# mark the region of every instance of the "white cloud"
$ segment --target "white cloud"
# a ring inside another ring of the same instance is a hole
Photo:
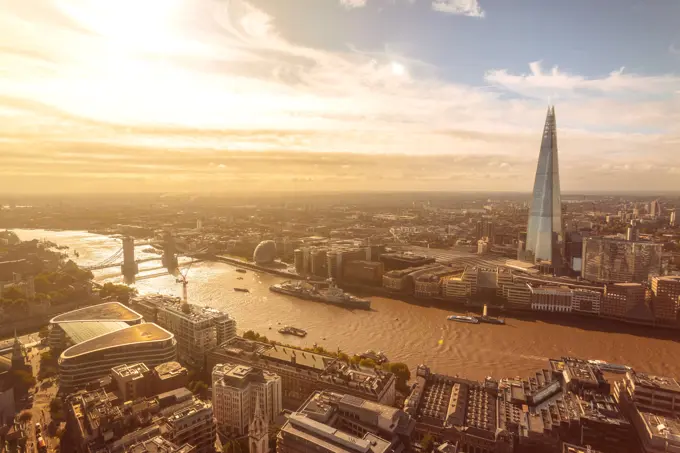
[[[452,189],[529,190],[547,99],[558,93],[557,112],[564,188],[624,184],[622,179],[600,179],[595,172],[609,158],[630,164],[630,179],[641,185],[672,187],[673,181],[640,173],[643,165],[663,166],[676,157],[680,135],[680,97],[665,98],[666,90],[677,91],[675,76],[642,76],[618,70],[599,78],[590,78],[531,63],[526,74],[517,75],[502,69],[485,74],[493,90],[443,80],[405,56],[388,53],[337,52],[298,45],[286,40],[271,16],[242,0],[223,1],[201,0],[185,3],[192,21],[182,21],[180,14],[161,17],[143,9],[147,21],[155,21],[153,39],[144,37],[144,27],[127,27],[123,15],[106,22],[107,11],[99,9],[100,0],[81,0],[81,9],[59,9],[47,0],[34,3],[11,2],[0,13],[0,28],[11,52],[0,50],[0,133],[0,190],[22,183],[17,175],[50,171],[48,159],[59,147],[70,149],[73,142],[94,149],[117,146],[145,150],[125,154],[113,148],[105,153],[85,153],[76,160],[55,156],[53,162],[62,162],[64,175],[87,171],[100,160],[112,160],[111,173],[126,178],[148,165],[169,165],[168,172],[186,172],[197,181],[214,178],[239,177],[247,173],[220,170],[219,162],[226,162],[228,169],[239,167],[225,153],[256,151],[281,155],[280,163],[266,170],[283,178],[297,174],[283,164],[285,156],[320,152],[339,156],[333,166],[351,165],[348,175],[384,173],[386,187],[438,188],[444,178]],[[384,154],[400,155],[399,168],[383,168]],[[427,156],[428,164],[416,172],[408,155]],[[151,150],[167,150],[168,158],[147,159]],[[341,153],[361,154],[358,163]],[[659,98],[629,98],[631,92]],[[42,152],[29,160],[27,149]],[[417,173],[412,181],[402,176],[410,172]],[[40,27],[25,26],[35,19]],[[395,61],[409,70],[395,69]],[[508,98],[507,92],[522,94]]]
[[[345,6],[344,7],[352,9],[353,8],[360,8],[366,6],[367,0],[340,0],[341,5]]]
[[[485,17],[485,12],[481,7],[478,0],[432,0],[432,9],[439,12],[476,17]]]
[[[612,71],[604,77],[587,78],[583,76],[561,71],[557,66],[553,66],[548,73],[542,70],[542,62],[537,61],[529,63],[530,73],[515,75],[503,69],[488,71],[485,76],[485,80],[495,86],[523,95],[534,98],[559,100],[576,96],[595,95],[649,95],[670,93],[676,87],[680,86],[680,77],[672,75],[661,75],[649,76],[630,73],[625,72],[625,67]]]

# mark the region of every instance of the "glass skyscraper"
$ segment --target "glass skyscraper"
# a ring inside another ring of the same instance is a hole
[[[557,140],[556,133],[556,123],[554,106],[548,108],[543,134],[535,179],[532,202],[529,216],[526,243],[526,260],[534,262],[545,261],[550,261],[555,269],[559,269],[562,265],[562,246],[563,238]]]

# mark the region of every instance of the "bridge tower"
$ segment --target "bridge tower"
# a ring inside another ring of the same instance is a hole
[[[176,246],[174,238],[170,232],[166,231],[164,235],[164,240],[162,261],[162,265],[171,271],[178,268],[178,263],[176,253]]]
[[[134,238],[129,236],[123,237],[123,263],[121,266],[121,271],[124,277],[129,278],[133,278],[138,272],[138,265],[135,261]]]

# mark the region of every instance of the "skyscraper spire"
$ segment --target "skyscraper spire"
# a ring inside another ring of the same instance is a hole
[[[546,117],[537,167],[532,197],[532,201],[528,224],[526,246],[526,259],[533,262],[544,261],[551,261],[555,269],[562,266],[562,253],[561,248],[562,236],[561,196],[560,189],[558,155],[555,110],[554,106],[549,106]]]

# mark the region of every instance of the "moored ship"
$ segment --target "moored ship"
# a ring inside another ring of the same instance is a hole
[[[632,369],[630,366],[618,364],[610,363],[605,361],[599,360],[588,360],[589,363],[598,367],[602,370],[611,372],[616,373],[625,373]]]
[[[371,301],[359,298],[350,294],[346,293],[332,283],[326,288],[318,288],[317,286],[301,282],[296,282],[286,281],[281,283],[270,286],[271,291],[293,296],[304,299],[328,303],[339,306],[350,308],[356,308],[369,310],[371,306]]]
[[[451,315],[447,317],[447,320],[474,324],[478,324],[480,322],[477,318],[470,316]]]
[[[294,335],[300,337],[304,337],[308,334],[305,330],[291,326],[286,326],[278,330],[279,333],[284,334]]]
[[[475,316],[475,317],[479,322],[483,323],[499,325],[504,325],[505,321],[502,319],[497,318],[489,316],[488,317],[487,310],[487,305],[485,304],[483,308],[483,314],[480,316]]]

